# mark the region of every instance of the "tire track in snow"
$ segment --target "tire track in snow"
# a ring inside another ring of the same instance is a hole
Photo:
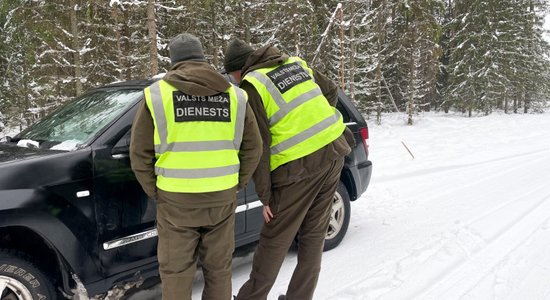
[[[548,211],[550,211],[550,193],[541,198],[535,196],[547,187],[541,186],[522,196],[527,198],[516,198],[482,215],[478,216],[459,228],[452,231],[443,233],[444,238],[439,241],[432,242],[409,257],[398,262],[398,272],[393,276],[397,279],[416,273],[420,276],[412,279],[408,278],[401,284],[394,286],[395,290],[384,294],[382,299],[458,299],[461,295],[452,295],[451,291],[459,293],[469,289],[464,287],[459,288],[459,283],[463,285],[468,281],[471,288],[495,266],[504,259],[504,255],[511,252],[525,241],[525,237],[543,226],[548,220]],[[451,284],[445,285],[437,292],[437,297],[426,293],[441,285],[440,281],[452,274],[463,275],[467,270],[471,273],[457,281],[453,280]],[[491,224],[503,223],[501,219],[510,216],[510,212],[516,212],[515,216],[509,220],[503,228],[495,227],[491,228]],[[523,226],[521,222],[526,221],[535,222],[534,228]],[[533,218],[533,212],[542,215],[538,218]],[[499,253],[497,259],[495,259],[494,253]],[[411,271],[411,265],[416,267]],[[506,238],[511,234],[512,238]],[[477,278],[473,282],[472,278]],[[514,233],[518,231],[519,235]],[[421,275],[418,269],[422,271]]]
[[[393,175],[388,175],[384,176],[376,177],[376,183],[384,183],[397,180],[407,179],[414,178],[418,176],[423,176],[432,175],[435,173],[441,173],[453,170],[466,169],[485,165],[490,164],[497,162],[501,162],[517,160],[525,160],[526,157],[540,155],[538,154],[550,153],[550,149],[546,148],[541,149],[524,153],[517,153],[510,155],[488,160],[462,164],[458,165],[452,165],[442,166],[430,168],[404,173]]]
[[[506,176],[515,176],[518,170],[526,167],[524,162],[526,156],[531,156],[528,163],[537,166],[538,162],[549,158],[550,151],[543,151],[534,151],[523,155],[523,163],[518,163],[512,162],[510,157],[505,159],[501,158],[477,164],[448,169],[447,171],[465,170],[470,172],[465,176],[459,176],[453,180],[441,177],[436,179],[442,181],[437,184],[436,192],[433,191],[433,185],[425,185],[423,181],[433,182],[434,180],[428,180],[413,176],[407,179],[408,182],[415,181],[419,182],[412,193],[402,192],[397,192],[402,190],[396,188],[397,184],[388,186],[388,183],[381,183],[376,179],[372,180],[376,186],[372,189],[381,188],[385,189],[387,194],[393,195],[392,197],[393,203],[390,207],[392,211],[398,206],[409,207],[417,205],[419,203],[426,204],[434,201],[439,202],[471,187],[487,182],[497,190],[502,189],[502,183],[493,179]],[[386,211],[387,202],[377,204],[376,201],[371,201],[370,208],[374,211]],[[500,168],[498,172],[494,172],[495,168],[490,168],[491,164],[498,166],[506,166]],[[433,175],[433,173],[419,171],[425,175]],[[504,165],[503,161],[509,163]]]
[[[432,168],[432,169],[446,169],[447,174],[449,172],[463,171],[465,176],[458,176],[452,180],[448,180],[448,176],[435,178],[438,182],[434,193],[434,185],[424,183],[427,182],[434,182],[434,179],[427,179],[422,176],[415,176],[407,177],[405,180],[409,182],[419,182],[412,193],[402,192],[402,188],[398,188],[397,180],[382,182],[377,177],[373,177],[373,187],[370,189],[386,189],[386,194],[393,195],[393,203],[391,209],[392,210],[399,206],[408,207],[416,205],[420,202],[424,204],[434,201],[438,202],[442,199],[448,198],[465,189],[479,185],[483,182],[490,182],[496,190],[502,187],[501,181],[494,181],[495,178],[501,177],[506,174],[515,175],[517,170],[525,167],[524,162],[526,157],[530,157],[529,164],[533,164],[538,161],[550,158],[550,149],[548,150],[533,151],[517,156],[522,158],[518,164],[515,160],[516,156],[509,156],[479,163],[470,164],[469,166],[463,165],[453,168],[446,167]],[[373,211],[384,211],[387,203],[378,203],[372,200],[369,205]],[[430,175],[433,176],[445,171],[431,172],[419,170],[418,173],[426,176]],[[498,172],[494,172],[495,168],[491,168],[492,165],[501,166],[506,166],[500,168]]]
[[[455,228],[441,233],[431,238],[421,246],[411,250],[409,254],[387,263],[368,275],[349,282],[332,295],[323,295],[323,299],[423,299],[457,299],[461,296],[453,297],[444,293],[434,298],[422,293],[427,290],[431,290],[439,285],[439,281],[445,278],[447,273],[460,275],[468,266],[476,266],[479,262],[496,253],[510,253],[513,249],[505,250],[506,246],[500,250],[494,250],[494,247],[501,247],[500,243],[496,246],[491,246],[514,228],[520,221],[530,218],[533,211],[540,213],[547,218],[541,222],[541,218],[534,220],[537,224],[533,231],[543,227],[548,224],[550,218],[547,213],[550,209],[550,194],[542,199],[537,201],[529,207],[528,211],[523,213],[512,221],[504,228],[496,229],[492,236],[484,237],[475,228],[477,223],[485,220],[489,217],[500,218],[499,212],[516,203],[517,199],[510,200],[498,207],[471,220],[465,224],[458,224]],[[473,267],[473,272],[482,278],[487,273]],[[528,197],[538,193],[546,187],[542,187],[524,195]],[[491,268],[503,259],[501,259],[490,264]],[[524,236],[523,225],[519,230],[520,234]],[[456,285],[451,284],[449,289],[456,289]],[[519,245],[525,240],[520,238]],[[473,287],[480,279],[472,283]],[[514,206],[507,210],[515,210]],[[361,298],[356,297],[363,294]],[[484,255],[479,259],[475,258]]]
[[[510,252],[504,260],[500,263],[475,286],[462,297],[462,299],[522,299],[550,299],[550,285],[548,285],[548,278],[550,278],[550,247],[550,218],[546,223],[538,230],[531,234],[522,245]]]
[[[550,218],[548,214],[550,211],[550,193],[541,198],[529,210],[523,213],[511,224],[502,230],[497,236],[493,237],[489,244],[458,267],[443,277],[427,291],[417,296],[420,299],[458,299],[473,288],[485,276],[492,271],[495,266],[501,262],[513,251],[525,243],[528,238],[538,230],[544,227]]]
[[[456,226],[428,240],[422,247],[413,250],[410,254],[387,263],[368,275],[349,282],[335,293],[323,299],[347,299],[351,296],[356,300],[358,295],[364,295],[361,299],[411,299],[435,284],[439,286],[438,280],[445,278],[444,273],[459,274],[456,269],[464,270],[463,265],[477,264],[479,259],[475,258],[488,252],[483,249],[492,249],[497,246],[490,246],[499,240],[501,236],[508,236],[520,222],[532,214],[541,211],[550,212],[550,194],[541,199],[536,195],[546,188],[545,184],[540,184],[530,192],[522,194],[468,220],[466,224]],[[527,211],[515,217],[513,221],[503,228],[497,228],[485,238],[475,229],[476,225],[482,224],[493,217],[499,218],[501,211],[520,211],[525,207],[529,207]],[[480,178],[475,184],[502,176],[506,179],[507,173],[515,171],[515,167],[508,168],[504,171],[496,173],[492,176]],[[542,165],[541,160],[548,159],[547,155],[535,160],[531,159],[527,163],[510,165],[529,169],[529,165]],[[418,269],[425,270],[429,277],[421,276],[412,280],[406,277],[418,274]],[[525,198],[534,200],[526,200],[536,204],[517,203]],[[528,155],[540,154],[546,151],[536,151]],[[521,234],[526,234],[522,230],[525,226],[521,226],[520,230]],[[549,222],[538,218],[539,223]],[[493,266],[501,260],[489,264]],[[493,252],[489,251],[487,255],[491,256]],[[441,299],[447,299],[447,295],[444,295]],[[496,244],[501,247],[501,242]],[[484,277],[483,272],[479,276]],[[541,205],[545,206],[537,209]],[[510,249],[507,253],[514,249]],[[475,273],[479,273],[476,269]]]

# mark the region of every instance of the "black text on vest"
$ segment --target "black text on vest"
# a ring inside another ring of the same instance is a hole
[[[230,97],[228,93],[222,93],[210,96],[200,96],[184,94],[182,91],[173,91],[173,98],[175,122],[204,121],[231,122],[230,109]]]
[[[277,87],[281,94],[284,93],[293,87],[300,83],[310,80],[311,78],[307,71],[297,62],[293,63],[287,64],[273,70],[267,73],[268,76],[271,80]]]

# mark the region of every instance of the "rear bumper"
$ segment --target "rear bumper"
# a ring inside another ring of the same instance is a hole
[[[355,182],[356,190],[356,196],[353,200],[357,199],[366,191],[371,179],[372,171],[372,162],[369,160],[366,161],[359,164],[354,168],[350,169]]]

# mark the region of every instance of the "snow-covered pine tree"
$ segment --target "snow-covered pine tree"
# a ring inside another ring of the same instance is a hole
[[[387,50],[383,73],[392,95],[399,107],[405,108],[409,115],[408,123],[412,123],[412,116],[421,109],[428,109],[436,94],[437,70],[437,64],[441,51],[437,42],[441,32],[440,25],[436,16],[441,13],[443,3],[438,0],[410,1],[404,0],[395,0],[388,3],[391,13],[389,17],[391,25],[387,33]]]
[[[546,74],[548,67],[548,45],[542,37],[542,12],[546,10],[547,3],[541,1],[521,0],[504,0],[474,1],[464,0],[451,3],[455,16],[448,29],[452,32],[449,44],[450,53],[448,66],[449,80],[444,95],[455,107],[467,112],[470,117],[473,110],[489,114],[496,108],[502,108],[506,113],[511,109],[515,112],[523,105],[526,112],[530,104],[536,103],[536,99],[548,98],[548,78]]]
[[[382,75],[382,69],[387,48],[385,43],[389,12],[388,7],[388,0],[381,1],[349,1],[344,4],[344,10],[349,18],[350,60],[350,75],[348,80],[350,88],[349,94],[355,101],[359,108],[366,113],[367,117],[374,111],[378,117],[385,108],[389,96],[383,82]]]
[[[36,61],[33,66],[35,78],[42,90],[37,98],[42,103],[42,107],[59,105],[69,99],[82,93],[83,87],[82,83],[86,81],[83,77],[83,63],[82,59],[84,43],[81,43],[81,23],[84,11],[81,0],[65,0],[53,2],[41,1],[29,8],[35,16],[35,26],[37,37],[41,42],[36,52]]]
[[[107,6],[104,1],[98,0],[91,0],[83,4],[80,15],[80,38],[82,45],[80,51],[83,64],[83,72],[82,79],[85,90],[99,85],[133,78],[133,68],[130,62],[132,47],[129,42],[128,36],[130,32],[128,19],[131,14],[120,2],[113,1]]]
[[[157,26],[157,44],[159,67],[159,73],[163,73],[167,72],[170,66],[170,61],[168,47],[169,42],[172,38],[181,33],[190,30],[190,21],[194,18],[185,3],[175,0],[164,0],[162,1],[158,0],[155,2]]]
[[[442,50],[438,43],[441,37],[442,31],[438,16],[442,14],[444,10],[444,6],[442,0],[426,0],[414,2],[411,6],[411,10],[414,16],[414,20],[412,24],[412,28],[415,35],[413,55],[414,59],[413,73],[417,73],[413,77],[414,100],[420,110],[427,111],[434,107],[437,96],[436,85],[437,87],[438,63],[439,59],[442,54]]]
[[[335,1],[327,1],[320,3],[313,1],[312,4],[313,12],[310,17],[312,21],[313,26],[317,26],[319,34],[310,39],[314,44],[314,50],[308,58],[310,63],[320,71],[336,82],[338,78],[338,69],[341,58],[341,53],[340,38],[338,34],[341,25],[338,19],[339,10],[343,9],[342,3]]]
[[[33,121],[33,115],[27,111],[31,106],[31,99],[37,95],[32,90],[37,85],[33,82],[31,68],[35,59],[35,53],[28,50],[37,46],[38,41],[34,37],[34,33],[29,30],[32,26],[27,10],[25,10],[26,1],[22,0],[0,1],[0,4],[0,53],[0,74],[3,80],[0,84],[0,110],[3,115],[3,122],[5,126],[12,127],[26,127],[28,121]]]
[[[278,37],[282,46],[284,45],[285,51],[291,55],[296,55],[301,57],[310,63],[316,49],[319,43],[319,37],[323,29],[321,25],[325,24],[325,20],[320,20],[316,19],[315,8],[312,1],[307,1],[291,0],[285,8],[286,13],[284,23],[284,29],[279,31]],[[320,67],[316,65],[312,67]]]
[[[488,62],[489,58],[484,54],[491,53],[492,47],[493,35],[486,29],[486,25],[493,13],[490,9],[490,2],[495,0],[484,1],[466,0],[452,2],[452,10],[454,10],[454,18],[449,24],[449,29],[452,33],[449,43],[449,48],[450,54],[447,69],[449,76],[448,81],[444,91],[444,96],[449,104],[471,116],[473,111],[481,109],[484,103],[487,99],[487,91],[488,83],[486,73],[486,66],[490,65]]]
[[[450,24],[454,19],[455,15],[455,11],[453,8],[453,0],[445,0],[443,13],[439,17],[439,23],[442,27],[442,30],[440,38],[438,42],[442,50],[438,66],[438,71],[436,87],[436,94],[435,101],[433,104],[433,109],[438,110],[443,109],[445,113],[448,113],[451,105],[443,96],[444,90],[447,86],[449,77],[448,70],[450,51],[449,42],[451,37],[454,33]]]
[[[318,37],[321,30],[319,24],[314,6],[311,1],[289,0],[282,1],[258,1],[254,3],[250,3],[245,9],[245,13],[248,18],[246,21],[248,28],[244,28],[245,37],[250,38],[250,42],[257,47],[272,44],[276,46],[282,51],[291,55],[298,55],[310,63],[319,40]]]
[[[515,63],[516,73],[514,77],[520,80],[521,84],[515,88],[524,93],[518,98],[522,101],[513,107],[514,111],[518,111],[518,106],[523,106],[523,112],[526,113],[530,110],[538,112],[542,111],[547,101],[550,97],[550,76],[549,78],[550,63],[548,59],[550,51],[549,43],[543,37],[544,32],[543,28],[544,18],[548,12],[549,8],[549,3],[544,0],[516,0],[513,6],[516,10],[517,22],[521,26],[516,26],[517,36],[521,36],[522,43],[518,42],[519,52],[514,56],[518,57],[517,63]]]
[[[45,111],[92,87],[111,82],[149,77],[155,67],[150,65],[157,49],[158,72],[165,72],[169,66],[167,45],[170,39],[181,32],[191,32],[201,38],[208,61],[221,69],[225,47],[231,37],[238,37],[251,43],[254,48],[272,43],[288,54],[301,56],[313,67],[341,83],[363,112],[380,114],[384,111],[408,109],[412,114],[418,111],[437,108],[489,113],[496,108],[508,111],[530,111],[542,109],[550,94],[548,55],[548,45],[542,37],[542,20],[549,7],[545,0],[419,0],[345,0],[315,1],[311,0],[255,1],[225,0],[108,0],[74,0],[46,1],[38,0],[5,0],[0,3],[0,73],[5,78],[0,88],[2,98],[0,108],[5,118],[35,120]],[[157,41],[152,43],[148,28],[148,10],[154,6]],[[442,13],[442,4],[448,9]],[[341,4],[341,13],[335,9]]]
[[[22,0],[2,2],[3,6],[7,9],[7,17],[3,27],[7,29],[3,33],[9,52],[6,56],[8,63],[5,71],[6,75],[3,85],[7,91],[3,97],[9,97],[10,106],[13,111],[10,115],[26,124],[22,124],[23,127],[41,117],[47,111],[67,99],[66,92],[74,95],[76,91],[75,70],[75,62],[72,49],[72,36],[70,28],[70,14],[60,14],[66,7],[65,3],[48,3],[41,1]]]

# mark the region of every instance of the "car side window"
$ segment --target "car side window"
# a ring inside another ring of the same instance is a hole
[[[339,97],[339,100],[336,106],[336,107],[342,115],[343,117],[343,122],[346,123],[350,122],[351,120],[350,116],[348,112],[342,104],[341,101],[342,101]]]

